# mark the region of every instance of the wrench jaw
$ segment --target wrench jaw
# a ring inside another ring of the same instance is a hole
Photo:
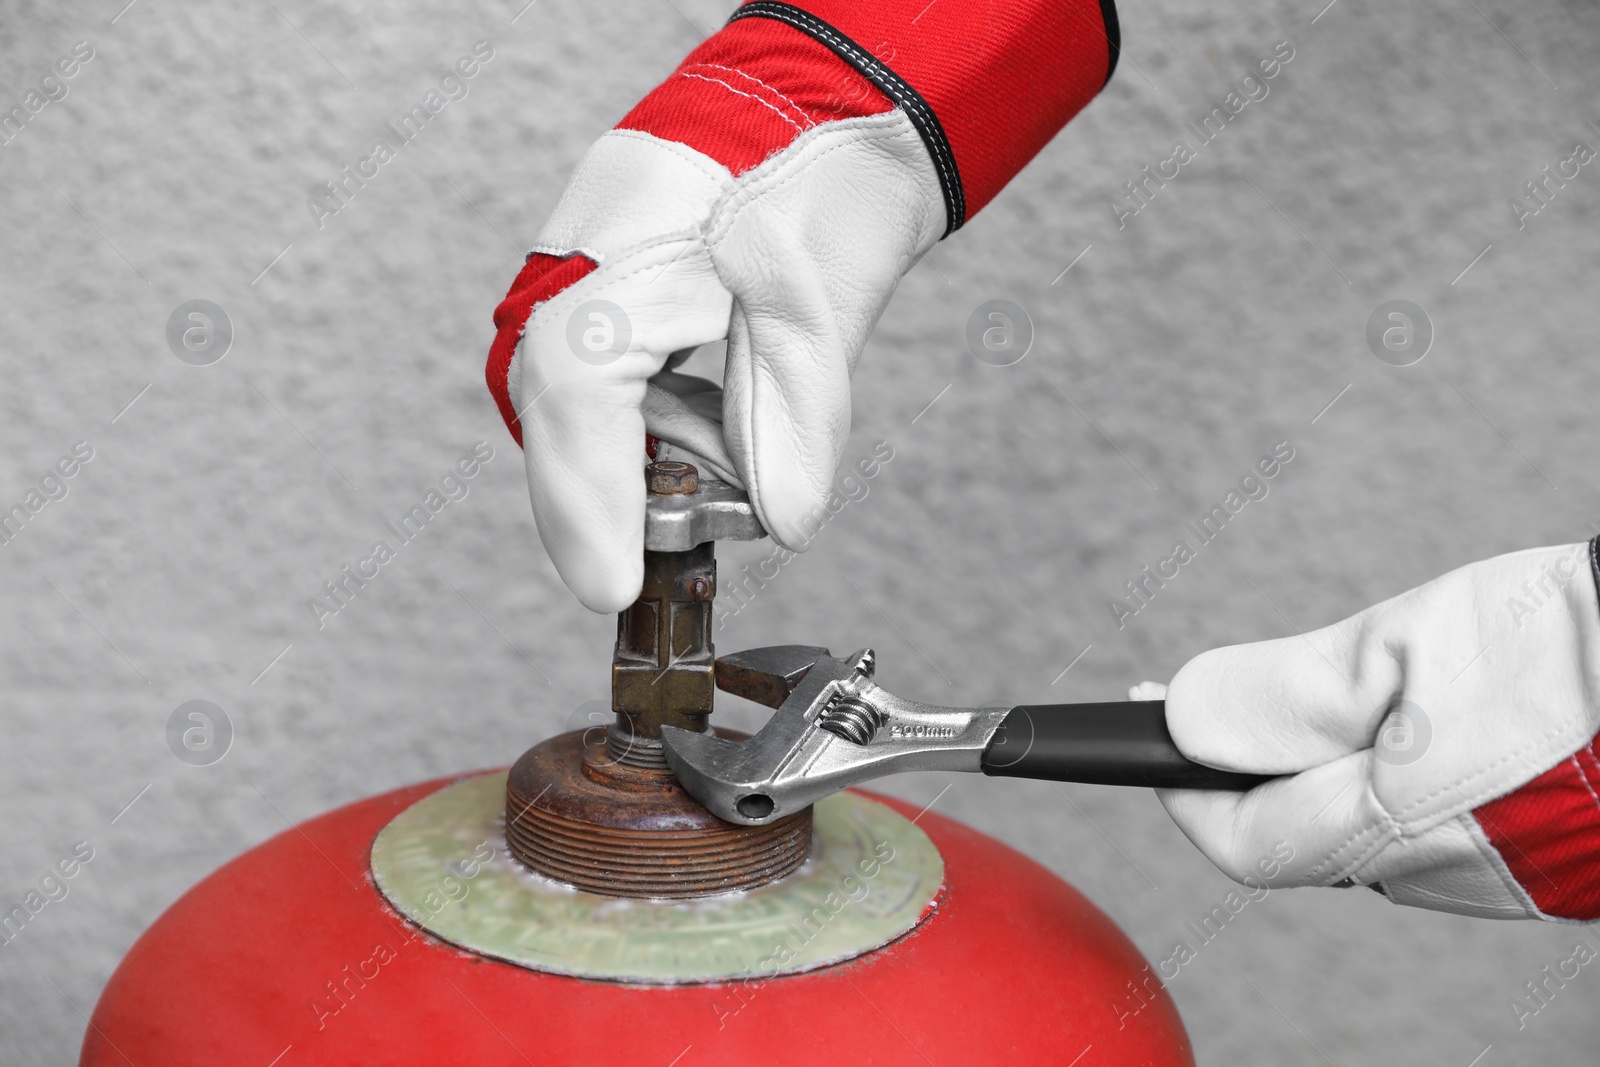
[[[739,743],[669,727],[662,729],[662,743],[667,762],[685,789],[715,815],[729,822],[750,826],[767,825],[808,806],[813,801],[836,790],[828,789],[809,797],[804,781],[787,772],[814,729],[815,712],[829,701],[834,684],[855,674],[856,665],[832,658],[826,649],[804,646],[773,646],[724,657],[740,668],[745,683],[729,689],[749,697],[748,689],[766,695],[780,687],[788,693],[767,723],[750,739]]]
[[[756,738],[735,742],[664,726],[663,745],[669,765],[684,788],[712,813],[728,822],[759,827],[782,819],[847,786],[875,775],[870,771],[846,763],[821,776],[804,772],[831,748],[850,744],[807,724],[798,744],[784,750],[791,758],[779,759],[780,767],[772,770],[770,760],[751,760]]]
[[[803,720],[773,734],[797,735],[780,745],[757,745],[765,729],[746,741],[734,742],[668,727],[663,729],[663,746],[670,766],[685,789],[715,815],[729,822],[750,826],[767,825],[803,809],[845,787],[877,775],[865,765],[851,758],[827,760],[829,753],[853,745]],[[810,773],[819,763],[832,764],[826,773]]]
[[[901,699],[870,681],[875,657],[866,649],[845,660],[834,659],[825,650],[801,646],[779,646],[737,654],[742,664],[764,668],[769,679],[761,685],[789,685],[790,693],[756,735],[740,743],[664,726],[661,738],[667,761],[685,789],[716,816],[736,824],[758,827],[788,816],[840,790],[888,774],[911,770],[980,771],[983,753],[1010,708],[950,708]]]
[[[829,649],[813,646],[786,645],[757,648],[718,657],[714,664],[716,688],[774,709],[782,706],[817,661],[831,656]]]
[[[663,748],[667,763],[685,790],[716,816],[730,823],[752,826],[764,825],[782,817],[770,799],[770,789],[759,773],[753,776],[749,772],[747,755],[743,750],[744,743],[666,726],[661,730]]]

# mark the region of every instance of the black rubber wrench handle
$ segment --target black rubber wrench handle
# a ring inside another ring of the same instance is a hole
[[[1274,776],[1219,770],[1191,761],[1180,752],[1167,729],[1163,700],[1013,707],[982,754],[981,769],[989,775],[1113,785],[1243,791],[1270,780]]]

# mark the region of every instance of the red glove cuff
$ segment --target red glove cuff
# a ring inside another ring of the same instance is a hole
[[[761,18],[742,18],[736,13],[733,22],[698,46],[667,80],[650,93],[618,123],[618,128],[640,131],[689,146],[719,162],[736,177],[754,168],[812,127],[828,121],[884,113],[896,106],[879,89],[822,43],[780,23]]]
[[[1590,922],[1600,919],[1600,738],[1597,734],[1585,747],[1523,786],[1474,810],[1474,815],[1485,836],[1534,905],[1546,917]],[[1600,538],[1589,541],[1589,565],[1596,584],[1600,588]]]
[[[1003,3],[976,3],[957,0],[806,0],[804,8],[771,0],[753,0],[736,11],[734,19],[758,18],[778,20],[824,43],[893,98],[922,133],[945,188],[950,233],[983,207],[1109,80],[1121,45],[1113,0],[1026,0]]]
[[[1119,49],[1118,25],[1112,0],[1026,0],[1022,3],[980,4],[943,0],[893,0],[868,4],[853,0],[807,0],[805,8],[776,0],[750,0],[733,15],[728,26],[697,48],[671,76],[618,124],[688,145],[720,162],[736,175],[751,169],[817,123],[902,108],[924,138],[945,195],[948,234],[983,207],[1109,80]]]
[[[1536,907],[1547,917],[1587,921],[1600,920],[1600,750],[1598,737],[1575,754],[1513,792],[1479,807],[1474,813],[1487,838]]]

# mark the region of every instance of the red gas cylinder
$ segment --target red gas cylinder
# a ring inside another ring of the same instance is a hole
[[[104,990],[85,1039],[82,1065],[438,1067],[442,1065],[755,1064],[1116,1064],[1171,1067],[1193,1063],[1177,1011],[1128,939],[1082,895],[1029,859],[955,822],[862,793],[839,793],[759,826],[727,823],[700,805],[675,778],[661,737],[664,727],[707,733],[717,688],[796,715],[787,697],[809,668],[715,655],[711,639],[716,578],[714,540],[765,535],[743,491],[702,480],[688,463],[650,464],[644,576],[638,601],[620,615],[612,669],[612,723],[543,740],[507,770],[426,783],[356,803],[296,827],[233,861],[180,898],[133,947]]]
[[[660,971],[652,981],[577,977],[533,968],[560,938],[527,949],[532,966],[502,961],[436,937],[414,920],[432,904],[397,911],[374,874],[374,863],[405,866],[420,854],[413,840],[383,841],[448,789],[481,800],[503,789],[503,772],[434,781],[363,800],[295,827],[230,862],[184,895],[137,941],[112,977],[90,1021],[80,1062],[86,1067],[256,1065],[260,1067],[627,1064],[680,1067],[708,1064],[925,1064],[1185,1065],[1194,1063],[1178,1013],[1163,991],[1144,987],[1145,961],[1116,926],[1076,890],[1030,859],[957,822],[867,793],[830,798],[873,810],[924,837],[943,864],[929,900],[917,906],[908,932],[868,952],[798,973],[673,984],[673,968],[691,970],[716,953],[709,943],[691,959],[631,957]],[[474,858],[456,866],[451,910],[483,923],[487,869],[516,878],[502,836],[486,835]],[[697,908],[699,904],[615,902],[581,914],[587,926],[545,933],[589,938],[586,959],[597,959],[606,907],[629,909],[631,929],[642,930],[639,908]],[[1121,1009],[1131,984],[1148,1003],[1135,1015]],[[558,904],[576,909],[591,896],[568,888]],[[873,883],[864,862],[855,885]],[[745,908],[763,897],[732,894]]]

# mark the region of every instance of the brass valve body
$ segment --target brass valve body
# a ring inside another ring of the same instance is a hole
[[[660,739],[663,724],[697,732],[707,732],[715,694],[715,654],[711,636],[716,579],[713,540],[679,551],[645,551],[644,584],[635,603],[619,614],[612,668],[612,706],[616,719],[604,732],[597,728],[560,735],[532,747],[512,766],[506,785],[506,836],[512,855],[535,872],[594,893],[620,897],[677,899],[709,896],[768,884],[799,868],[811,848],[812,809],[762,827],[737,826],[712,815],[680,787],[667,764]],[[679,508],[704,492],[724,506],[729,487],[703,482],[688,463],[651,463],[645,476],[655,498],[674,497]]]

